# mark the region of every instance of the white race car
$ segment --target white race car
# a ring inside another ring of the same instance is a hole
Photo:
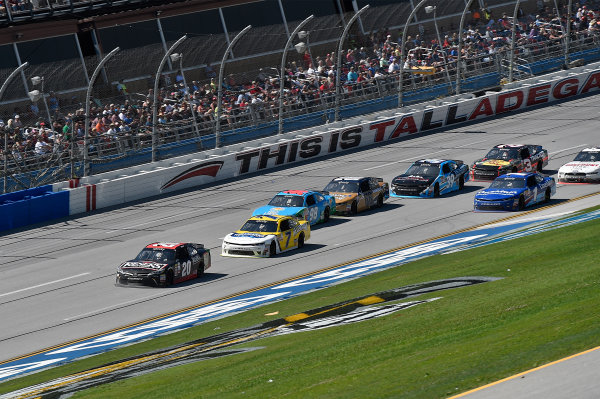
[[[600,183],[600,146],[596,146],[591,148],[585,148],[576,156],[574,160],[562,166],[558,172],[558,181],[564,183]]]

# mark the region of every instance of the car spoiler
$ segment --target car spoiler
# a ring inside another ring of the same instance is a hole
[[[464,164],[465,163],[461,160],[452,160],[459,166],[460,166]]]

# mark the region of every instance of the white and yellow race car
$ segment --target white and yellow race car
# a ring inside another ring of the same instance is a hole
[[[282,252],[297,248],[301,248],[310,237],[310,225],[308,221],[291,216],[269,215],[258,215],[250,218],[246,222],[239,230],[226,236],[223,240],[221,256],[242,257],[271,257]]]

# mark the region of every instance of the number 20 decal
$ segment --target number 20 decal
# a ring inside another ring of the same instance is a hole
[[[182,271],[182,277],[189,275],[191,272],[191,261],[189,260],[185,262],[183,262],[181,263]]]

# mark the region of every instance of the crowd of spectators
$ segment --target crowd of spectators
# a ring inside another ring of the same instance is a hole
[[[309,109],[313,106],[333,101],[335,92],[336,54],[332,52],[313,57],[308,52],[298,60],[289,64],[282,80],[276,68],[263,68],[253,81],[239,82],[230,74],[223,83],[222,123],[225,129],[243,118],[254,121],[277,117],[281,79],[284,85],[284,110]],[[18,161],[28,157],[47,157],[58,152],[68,150],[72,141],[81,146],[85,131],[83,107],[73,112],[64,112],[56,95],[52,92],[48,98],[51,121],[33,104],[28,113],[30,123],[24,123],[18,113],[6,121],[0,119],[0,133],[7,132],[9,153]],[[129,93],[124,82],[117,84],[118,94],[111,103],[104,105],[95,102],[91,104],[89,135],[92,148],[108,148],[118,142],[126,149],[149,143],[153,120],[153,92],[150,88],[146,94]],[[350,96],[354,93],[375,92],[378,80],[396,78],[400,72],[400,37],[389,31],[382,30],[369,36],[370,42],[362,46],[344,50],[341,78],[345,95]],[[164,82],[158,94],[157,119],[163,133],[176,124],[190,126],[194,114],[199,128],[202,132],[213,133],[218,108],[216,75],[212,72],[209,82],[190,81],[186,88],[182,75],[175,76],[174,82]],[[428,68],[434,75],[411,74],[413,79],[437,79],[443,83],[447,67],[454,74],[460,36],[457,32],[443,34],[439,43],[434,31],[419,30],[419,34],[407,37],[403,69]],[[507,51],[511,45],[512,17],[505,14],[495,15],[486,9],[481,9],[462,33],[464,41],[463,54],[464,59],[493,64],[495,54]],[[538,14],[526,15],[520,12],[517,28],[516,43],[523,56],[541,46],[560,41],[565,37],[566,18],[563,11],[560,18],[548,9],[540,9]],[[600,28],[599,22],[600,10],[595,3],[588,2],[584,5],[578,5],[570,22],[574,38],[594,36]]]

